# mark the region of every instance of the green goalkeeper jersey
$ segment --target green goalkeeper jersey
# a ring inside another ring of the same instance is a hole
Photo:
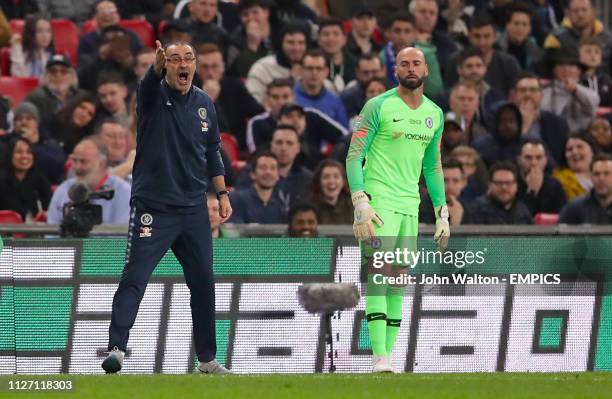
[[[374,209],[384,209],[408,215],[417,216],[420,202],[419,181],[422,170],[434,206],[446,205],[443,174],[441,165],[440,144],[444,123],[443,111],[425,95],[418,109],[411,109],[398,94],[397,87],[367,101],[356,121],[346,162],[349,185],[353,193],[363,190],[371,196],[371,203]]]

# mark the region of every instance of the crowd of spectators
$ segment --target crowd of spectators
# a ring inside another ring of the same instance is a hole
[[[115,198],[103,201],[103,222],[128,224],[131,171],[134,162],[137,119],[135,92],[139,80],[155,60],[154,50],[135,32],[124,26],[123,19],[147,21],[162,44],[177,40],[189,41],[196,50],[197,71],[194,83],[214,100],[224,147],[223,155],[234,213],[231,223],[289,223],[291,236],[314,236],[320,224],[352,224],[353,213],[344,165],[355,120],[366,101],[397,85],[393,69],[396,52],[409,45],[423,50],[429,69],[424,92],[445,110],[445,123],[441,146],[445,184],[451,224],[533,224],[544,214],[557,214],[559,223],[612,224],[612,107],[612,33],[603,25],[591,0],[239,0],[164,0],[132,1],[0,0],[0,45],[8,56],[10,76],[39,78],[39,86],[18,103],[11,103],[12,93],[3,91],[0,105],[0,209],[15,210],[25,221],[40,220],[59,224],[71,185],[81,181],[92,191],[114,188]],[[80,35],[76,58],[56,50],[52,19],[68,18],[85,32],[84,25],[94,28]],[[207,198],[215,237],[233,235],[217,222],[214,195]],[[433,210],[423,183],[420,222],[434,223]],[[22,32],[11,32],[10,20],[24,20]]]

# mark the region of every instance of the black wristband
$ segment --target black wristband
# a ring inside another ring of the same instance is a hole
[[[222,190],[216,193],[216,195],[217,199],[219,200],[222,195],[229,195],[229,192],[226,190]]]

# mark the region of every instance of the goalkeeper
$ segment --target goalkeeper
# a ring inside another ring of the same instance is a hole
[[[434,238],[441,250],[446,246],[450,233],[439,147],[443,128],[443,111],[423,94],[423,82],[429,72],[422,51],[409,47],[399,51],[396,59],[395,70],[398,86],[368,101],[362,110],[355,124],[346,163],[348,179],[355,211],[353,228],[356,238],[361,242],[366,262],[372,254],[365,244],[373,243],[381,239],[384,247],[390,250],[409,241],[415,243],[418,234],[419,182],[422,169],[436,215],[436,228]],[[391,354],[401,322],[404,286],[374,286],[370,277],[366,302],[366,317],[373,354],[373,372],[394,372],[391,363]],[[385,265],[386,271],[392,275],[404,274],[409,269],[407,265]]]

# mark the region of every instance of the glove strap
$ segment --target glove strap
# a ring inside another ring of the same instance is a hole
[[[352,202],[355,208],[358,204],[365,203],[369,203],[369,199],[367,194],[363,191],[358,191],[352,194]]]
[[[448,220],[449,216],[449,213],[447,205],[443,205],[441,206],[435,207],[435,215],[437,219],[443,219]]]

